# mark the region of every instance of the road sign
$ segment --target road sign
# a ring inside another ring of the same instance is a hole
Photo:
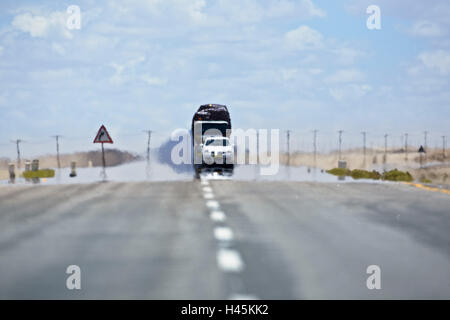
[[[420,153],[426,153],[425,148],[424,150],[423,146],[420,146],[419,150],[417,151]]]
[[[104,125],[102,125],[99,130],[93,142],[94,143],[113,143],[113,141],[110,136]]]

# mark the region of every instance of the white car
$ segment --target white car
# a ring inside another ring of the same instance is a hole
[[[221,136],[215,136],[206,138],[203,145],[202,150],[203,161],[209,165],[217,164],[224,165],[232,165],[234,160],[234,150],[233,146],[230,141],[229,138]]]

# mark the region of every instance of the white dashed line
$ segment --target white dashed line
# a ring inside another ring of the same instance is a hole
[[[231,228],[221,225],[214,227],[214,236],[217,242],[218,247],[216,255],[218,267],[225,273],[239,273],[244,270],[245,265],[238,250],[232,249],[233,245],[234,234]],[[209,185],[208,180],[202,179],[201,181],[203,196],[206,201],[206,205],[210,211],[210,217],[212,221],[219,224],[223,224],[226,219],[226,216],[224,212],[220,210],[220,203],[214,199],[213,189]],[[235,293],[232,294],[229,299],[234,300],[257,300],[256,296],[242,293],[236,293],[246,291],[242,288],[234,288]]]
[[[222,248],[218,250],[217,255],[217,261],[219,268],[223,270],[225,272],[241,272],[244,268],[244,264],[238,251],[232,249]]]
[[[208,186],[204,186],[206,187],[203,187],[203,192],[206,193],[212,193],[212,188]]]
[[[205,199],[212,199],[214,198],[214,194],[212,193],[204,193],[203,196]]]
[[[225,216],[224,212],[216,210],[210,213],[210,219],[216,222],[224,222],[226,220],[226,216]]]
[[[216,227],[214,230],[214,235],[217,241],[232,241],[233,239],[233,232],[230,228],[226,227]]]
[[[210,209],[218,209],[220,206],[218,202],[214,200],[209,200],[206,202],[206,206]]]

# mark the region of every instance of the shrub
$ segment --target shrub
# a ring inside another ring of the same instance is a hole
[[[394,181],[404,181],[409,182],[413,181],[413,177],[412,176],[408,171],[406,172],[400,171],[396,169],[386,172],[384,172],[382,178],[383,180]]]
[[[332,168],[334,169],[327,170],[327,174],[328,173],[338,176],[347,176],[351,174],[351,170],[343,168]]]
[[[356,169],[355,169],[351,171],[351,177],[355,179],[371,179],[378,180],[381,178],[381,174],[375,170],[371,171]]]
[[[51,178],[55,176],[55,170],[51,169],[40,169],[42,170],[34,171],[29,171],[23,172],[23,177],[27,179],[38,178]]]

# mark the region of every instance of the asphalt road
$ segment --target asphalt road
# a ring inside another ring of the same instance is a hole
[[[267,299],[356,298],[367,299],[390,298],[450,298],[450,196],[399,184],[285,182],[215,181],[179,181],[169,182],[99,183],[73,185],[31,186],[0,186],[0,298],[63,299],[94,298],[205,299],[252,298]],[[81,270],[81,290],[67,290],[66,285],[66,267],[77,264]],[[381,289],[369,290],[366,285],[368,265],[379,265],[381,272]]]

